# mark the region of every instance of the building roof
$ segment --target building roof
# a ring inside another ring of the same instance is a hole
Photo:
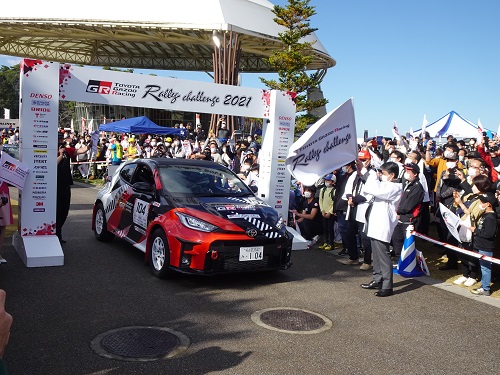
[[[116,2],[97,0],[88,0],[75,7],[53,0],[47,0],[41,3],[33,0],[24,0],[21,6],[14,2],[3,3],[0,15],[0,54],[87,65],[133,68],[195,71],[213,71],[213,58],[214,48],[212,40],[213,30],[222,33],[232,31],[239,34],[242,48],[240,72],[273,72],[274,68],[268,65],[265,59],[282,46],[277,34],[285,30],[274,22],[273,4],[265,0],[192,0],[172,1],[160,3],[153,0],[143,0],[138,4],[117,6]],[[337,64],[315,35],[311,34],[304,41],[314,42],[314,60],[307,69],[327,69]]]

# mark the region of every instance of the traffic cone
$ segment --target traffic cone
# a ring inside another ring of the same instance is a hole
[[[414,277],[423,276],[424,274],[417,266],[416,256],[415,239],[412,233],[413,227],[409,226],[406,231],[403,247],[400,258],[398,262],[398,272],[401,276],[406,277]]]

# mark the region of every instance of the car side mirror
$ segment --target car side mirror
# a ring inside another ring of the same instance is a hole
[[[146,182],[137,182],[132,185],[132,186],[135,191],[146,193],[153,193],[154,191],[154,186]]]

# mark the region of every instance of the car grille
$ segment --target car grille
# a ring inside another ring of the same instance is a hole
[[[205,267],[205,272],[224,272],[247,271],[255,270],[276,269],[285,268],[289,260],[289,256],[286,255],[291,253],[291,241],[271,241],[251,241],[251,246],[264,246],[263,260],[239,261],[239,252],[241,246],[249,246],[249,241],[225,242],[219,241],[212,244],[210,252],[217,251],[218,256],[215,260],[208,254],[206,258]]]

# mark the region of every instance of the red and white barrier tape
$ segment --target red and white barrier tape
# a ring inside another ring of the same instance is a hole
[[[413,230],[412,235],[421,238],[425,240],[442,246],[447,248],[469,256],[487,261],[500,265],[500,259],[495,258],[484,255],[479,254],[479,253],[461,248],[442,242],[429,237],[419,233]]]

